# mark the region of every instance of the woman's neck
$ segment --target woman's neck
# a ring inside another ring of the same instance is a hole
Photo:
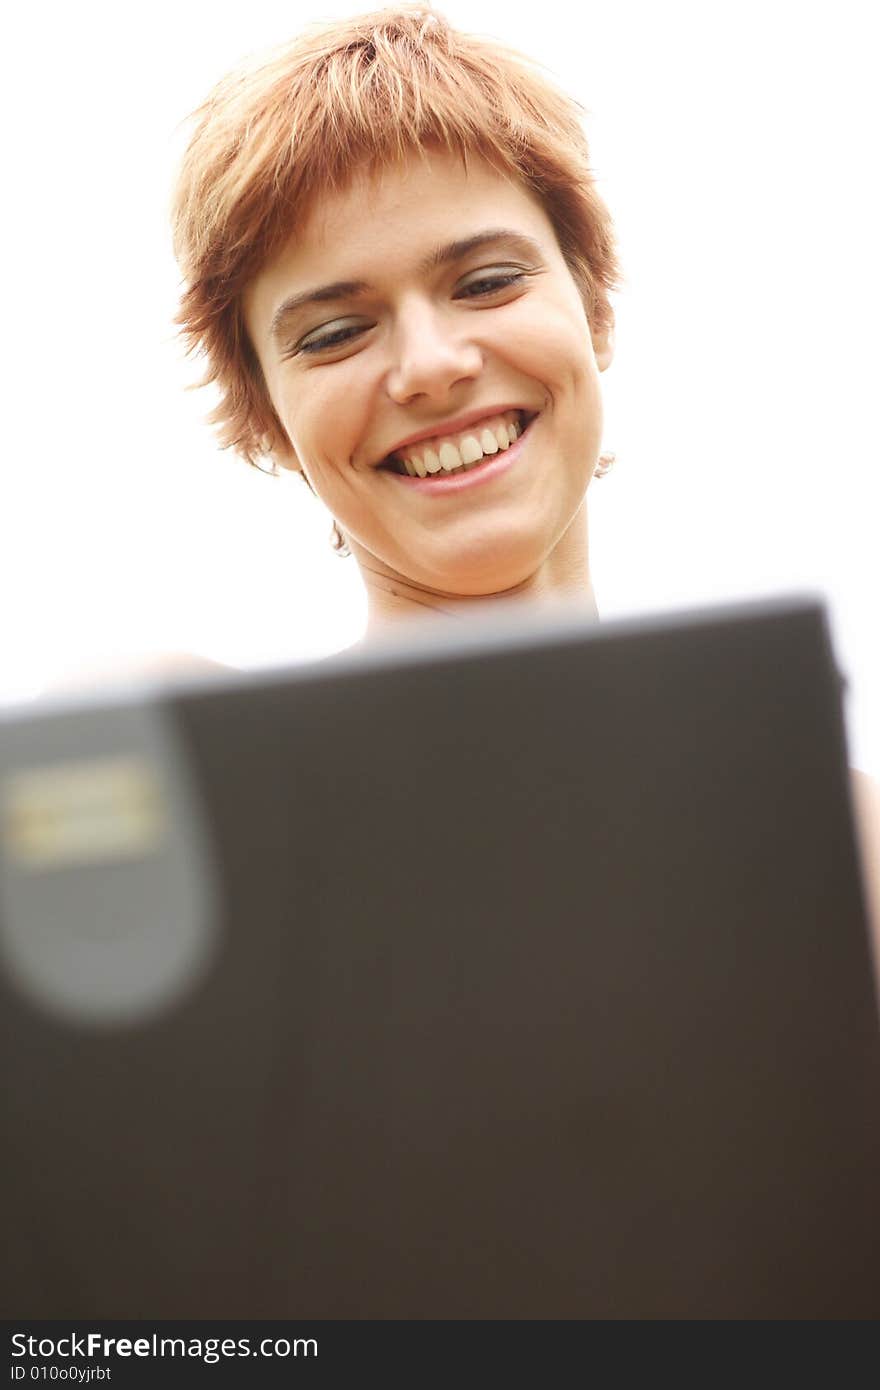
[[[497,605],[506,607],[519,603],[541,606],[561,607],[581,613],[592,621],[598,621],[598,611],[590,576],[585,506],[555,548],[529,577],[515,586],[489,593],[473,595],[440,592],[425,588],[382,567],[353,547],[367,591],[368,617],[363,643],[398,635],[403,627],[424,626],[438,619],[464,621],[473,616],[485,617]]]
[[[592,586],[589,579],[575,587],[548,586],[529,582],[512,589],[487,595],[469,596],[435,594],[402,581],[387,579],[383,576],[381,581],[368,587],[368,619],[363,641],[368,642],[390,635],[395,635],[405,626],[417,625],[421,627],[437,619],[465,621],[473,617],[485,617],[497,606],[507,607],[516,603],[553,607],[564,607],[581,612],[591,620],[598,621],[598,611]]]

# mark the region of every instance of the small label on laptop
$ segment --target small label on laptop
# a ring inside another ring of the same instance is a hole
[[[143,698],[68,705],[0,720],[0,967],[12,988],[32,1004],[74,1025],[118,1027],[139,1024],[186,999],[204,975],[217,947],[222,900],[219,866],[196,772],[174,710],[154,701],[149,693]]]
[[[92,863],[153,853],[159,846],[166,822],[159,785],[150,766],[140,758],[114,757],[96,760],[75,761],[17,771],[6,778],[0,798],[0,829],[5,857],[21,869],[44,870],[81,863]]]

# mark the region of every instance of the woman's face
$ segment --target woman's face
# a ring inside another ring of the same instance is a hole
[[[599,455],[602,418],[598,374],[610,361],[610,343],[592,339],[584,306],[544,208],[530,192],[476,159],[466,172],[460,160],[439,151],[426,163],[415,157],[376,176],[360,175],[346,191],[325,196],[284,251],[257,276],[244,297],[245,323],[262,366],[271,400],[287,435],[279,461],[301,470],[343,530],[368,582],[372,575],[441,595],[486,595],[526,585],[553,562],[580,507]],[[505,450],[503,424],[526,423],[523,436]],[[465,465],[465,472],[446,472],[450,464]]]

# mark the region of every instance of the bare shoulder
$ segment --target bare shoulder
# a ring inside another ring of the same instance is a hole
[[[868,774],[858,769],[851,768],[851,786],[854,811],[870,918],[880,963],[880,782]]]
[[[117,658],[107,657],[83,662],[55,671],[46,682],[43,690],[48,694],[76,694],[129,680],[163,680],[168,678],[217,674],[232,670],[209,658],[189,651],[169,649],[126,654]]]

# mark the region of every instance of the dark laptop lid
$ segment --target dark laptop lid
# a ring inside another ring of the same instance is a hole
[[[571,618],[514,616],[308,667],[9,712],[0,721],[2,1009],[7,1108],[3,1185],[8,1317],[281,1318],[876,1317],[880,1312],[880,1038],[851,810],[839,684],[822,601],[796,598],[595,627]]]

